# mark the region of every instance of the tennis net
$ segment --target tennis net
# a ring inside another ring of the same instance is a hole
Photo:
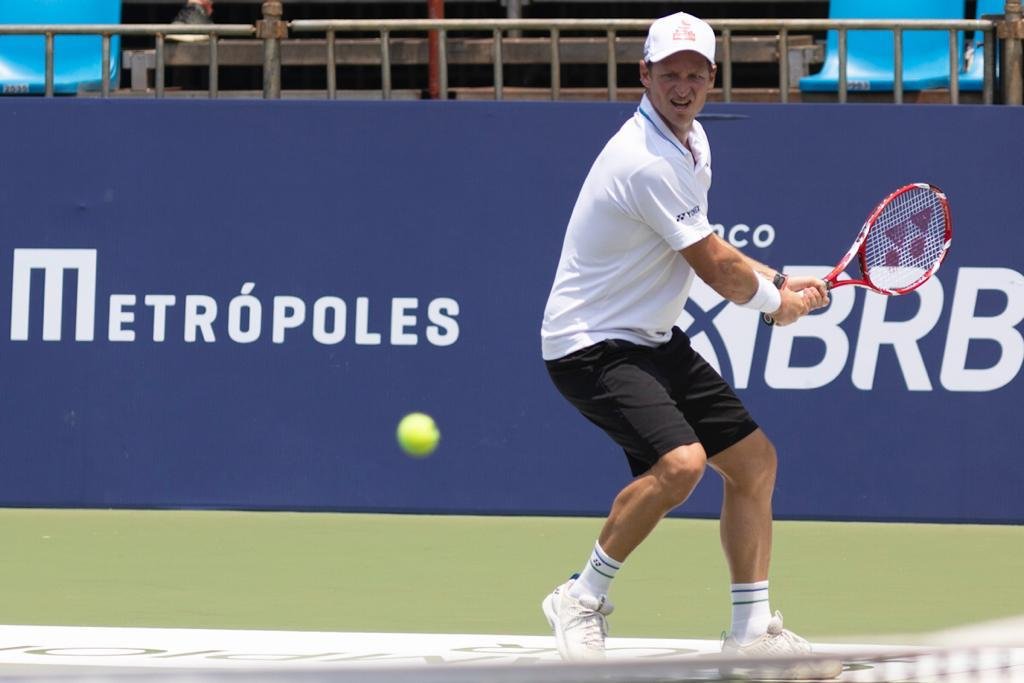
[[[715,641],[609,638],[609,660],[598,663],[567,663],[559,661],[549,637],[466,635],[193,630],[189,629],[121,629],[83,628],[52,631],[45,627],[2,627],[21,637],[17,642],[50,642],[52,646],[0,647],[0,681],[83,683],[110,681],[126,683],[224,683],[230,681],[324,683],[654,683],[737,680],[805,680],[814,676],[822,662],[840,660],[843,665],[838,681],[946,683],[991,682],[1024,683],[1024,617],[936,633],[926,637],[905,637],[899,645],[891,637],[857,638],[858,643],[820,643],[812,656],[755,659],[724,656]],[[155,644],[165,637],[190,638],[189,649],[205,642],[207,649],[180,651],[141,646],[145,643]]]

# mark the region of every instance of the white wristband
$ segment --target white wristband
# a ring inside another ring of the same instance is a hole
[[[749,308],[755,310],[765,313],[773,313],[779,309],[782,303],[780,291],[770,282],[758,273],[757,275],[758,287],[756,291],[749,301],[740,305],[745,308]]]

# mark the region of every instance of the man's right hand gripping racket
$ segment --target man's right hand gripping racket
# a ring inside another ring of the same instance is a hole
[[[913,183],[900,188],[884,199],[867,218],[851,248],[830,273],[823,278],[829,289],[845,285],[860,286],[888,296],[908,294],[918,288],[937,272],[949,249],[952,237],[952,224],[947,198],[938,188],[926,183]],[[838,279],[854,257],[858,258],[861,274],[861,279]],[[762,314],[766,323],[774,324],[770,314]]]

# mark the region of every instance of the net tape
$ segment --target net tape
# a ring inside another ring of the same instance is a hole
[[[73,672],[74,667],[41,667],[50,671],[43,675],[17,674],[8,677],[0,670],[0,680],[39,683],[43,681],[86,683],[225,683],[231,681],[251,681],[255,683],[660,683],[692,681],[794,680],[794,672],[807,672],[823,660],[841,658],[845,669],[837,681],[945,683],[1024,683],[1024,648],[985,646],[931,648],[880,646],[878,650],[755,659],[713,655],[703,655],[658,659],[616,659],[595,663],[544,662],[527,665],[508,664],[437,666],[401,666],[355,667],[282,671],[276,670],[221,671],[203,670],[150,671],[113,669]]]

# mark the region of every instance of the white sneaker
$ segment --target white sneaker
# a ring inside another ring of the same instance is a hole
[[[727,677],[739,675],[751,678],[769,678],[802,680],[815,679],[830,679],[839,676],[842,671],[842,664],[841,660],[817,657],[809,658],[805,661],[792,661],[773,666],[769,660],[774,657],[794,658],[812,654],[812,647],[808,641],[783,627],[782,613],[776,611],[769,623],[767,633],[749,644],[740,645],[731,635],[723,640],[722,654],[738,657],[747,657],[761,661],[749,667],[723,667],[722,675]]]
[[[583,596],[578,599],[568,594],[573,581],[571,580],[554,589],[542,602],[542,609],[546,618],[554,633],[559,653],[565,661],[601,660],[605,658],[605,639],[608,630],[606,616],[611,614],[614,608],[605,596]]]

